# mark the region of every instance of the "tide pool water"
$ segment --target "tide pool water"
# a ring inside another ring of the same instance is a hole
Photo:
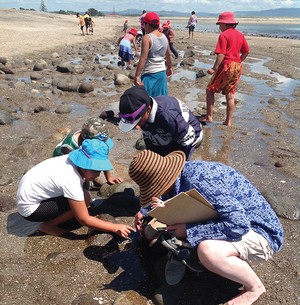
[[[245,23],[243,24],[241,20],[237,27],[238,30],[242,32],[246,35],[259,36],[276,37],[281,38],[300,39],[300,24],[295,22],[296,23],[289,23],[285,24],[283,23],[279,24],[271,23],[266,24],[256,23],[255,22],[251,23]],[[206,22],[201,23],[201,18],[198,18],[198,23],[195,29],[196,32],[219,32],[219,27],[214,22],[210,23]],[[182,30],[189,31],[185,28],[188,22],[175,19],[173,23],[171,19],[172,28],[175,30]]]

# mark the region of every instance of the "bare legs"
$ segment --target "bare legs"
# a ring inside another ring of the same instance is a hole
[[[213,111],[214,101],[214,93],[206,89],[206,101],[207,113],[205,117],[200,119],[201,122],[212,122]]]
[[[40,231],[49,235],[60,236],[67,232],[67,231],[59,227],[58,225],[67,221],[75,217],[72,210],[70,210],[49,221],[46,221],[40,224],[39,229]],[[89,206],[91,199],[90,193],[86,190],[84,190],[84,194],[86,206]]]
[[[200,243],[197,250],[198,257],[203,265],[209,270],[223,277],[238,283],[242,284],[244,288],[243,292],[228,302],[229,305],[250,305],[258,299],[260,295],[265,292],[265,288],[260,280],[249,264],[238,257],[238,253],[234,246],[230,242],[219,240],[207,240]]]
[[[224,123],[222,124],[229,126],[231,126],[231,121],[232,117],[235,107],[234,94],[229,93],[229,94],[226,95],[226,119]]]
[[[233,125],[232,124],[232,116],[235,109],[235,107],[234,94],[230,93],[226,95],[226,119],[223,124],[229,126]],[[213,117],[214,97],[214,93],[208,90],[206,90],[206,102],[207,112],[206,116],[200,119],[201,122],[211,122],[213,121]]]

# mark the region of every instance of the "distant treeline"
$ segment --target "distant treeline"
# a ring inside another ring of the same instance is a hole
[[[93,8],[90,8],[86,10],[89,11],[91,16],[105,16],[105,14],[104,13]],[[68,11],[63,10],[59,10],[59,11],[48,12],[50,13],[54,13],[66,15],[76,15],[77,11],[72,11],[66,10]],[[21,7],[18,9],[22,10],[26,10],[35,11],[37,10],[30,8],[32,9],[26,9]],[[85,14],[85,12],[78,12],[81,14]]]

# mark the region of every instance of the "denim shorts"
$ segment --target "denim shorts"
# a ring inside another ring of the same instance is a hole
[[[246,261],[250,264],[258,264],[264,261],[266,261],[272,258],[274,253],[268,242],[264,237],[252,230],[250,230],[247,234],[243,236],[241,241],[237,242],[230,242],[235,247],[238,252],[241,259]]]

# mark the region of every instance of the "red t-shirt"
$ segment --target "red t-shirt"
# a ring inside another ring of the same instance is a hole
[[[221,33],[219,36],[215,51],[216,54],[224,54],[225,56],[223,61],[222,64],[227,63],[233,62],[237,62],[239,63],[241,62],[240,58],[240,54],[242,53],[246,53],[250,51],[250,49],[246,40],[243,34],[237,30],[233,28],[229,28]]]

